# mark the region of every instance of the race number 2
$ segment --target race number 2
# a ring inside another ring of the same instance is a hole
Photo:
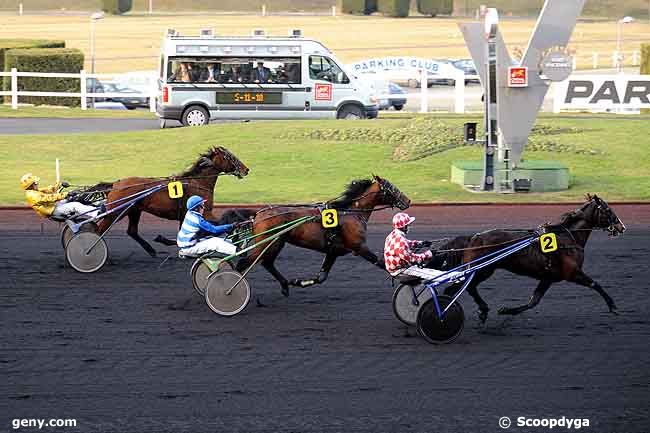
[[[558,248],[557,243],[557,239],[555,233],[547,233],[540,236],[540,241],[541,251],[544,253],[548,253],[556,251]]]
[[[336,209],[326,209],[321,212],[322,222],[322,226],[325,228],[332,228],[338,226],[338,215]]]
[[[183,197],[183,186],[181,182],[179,181],[173,181],[168,184],[168,189],[169,197],[173,199]]]

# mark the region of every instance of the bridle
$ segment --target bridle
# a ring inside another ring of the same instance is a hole
[[[231,164],[235,168],[232,173],[222,173],[225,174],[231,174],[241,178],[244,176],[243,169],[244,166],[242,162],[229,151],[221,146],[216,149],[220,152],[220,156],[227,162]],[[214,167],[214,163],[212,160],[212,164]]]
[[[402,195],[401,191],[387,180],[383,179],[376,181],[379,185],[379,191],[367,192],[351,201],[356,202],[372,195],[383,194],[384,198],[390,195],[390,204],[374,209],[375,210],[380,210],[397,207],[401,210],[407,209],[410,205],[401,199]],[[367,209],[348,209],[352,211],[363,211]]]
[[[606,203],[601,199],[596,197],[592,199],[596,203],[596,207],[595,212],[599,222],[604,212],[607,219],[607,227],[603,227],[602,230],[609,232],[609,236],[617,236],[619,233],[615,226],[616,224],[620,223],[620,220]]]

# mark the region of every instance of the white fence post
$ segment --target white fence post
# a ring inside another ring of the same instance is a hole
[[[12,68],[11,71],[11,101],[12,109],[18,109],[18,99],[17,70],[16,68]]]
[[[86,111],[87,107],[87,82],[86,71],[82,69],[80,72],[80,82],[81,104],[81,109]]]
[[[422,69],[420,74],[421,100],[421,104],[420,113],[428,113],[428,74],[426,69]]]
[[[561,112],[562,100],[561,87],[559,82],[555,82],[554,84],[553,82],[553,113],[557,114]]]
[[[592,57],[592,65],[593,69],[597,69],[598,67],[599,55],[597,52],[593,52]]]
[[[22,16],[23,14],[23,3],[20,3],[19,6],[19,16]]]
[[[153,0],[149,0],[148,5],[148,12],[149,14],[153,14]]]
[[[262,6],[262,16],[266,16],[266,6],[264,3]]]
[[[614,51],[612,55],[612,65],[615,69],[618,65],[619,57],[619,53],[618,51]]]
[[[632,54],[632,66],[636,66],[639,65],[639,51],[634,50]]]
[[[149,102],[149,106],[150,112],[155,113],[156,111],[156,101],[157,91],[157,87],[154,83],[151,88],[150,91]]]
[[[458,69],[456,73],[455,84],[455,97],[454,112],[461,114],[465,112],[465,76],[464,71]]]
[[[332,6],[332,16],[335,17],[336,15],[336,6]]]
[[[577,68],[577,56],[573,56],[572,59],[572,69],[574,72]]]

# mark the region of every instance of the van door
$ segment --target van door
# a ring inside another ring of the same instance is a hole
[[[320,55],[310,55],[308,58],[308,68],[309,79],[313,84],[310,100],[311,109],[315,116],[319,118],[335,118],[337,106],[341,102],[352,98],[355,92],[355,90],[349,78],[345,73],[333,60],[328,57]]]

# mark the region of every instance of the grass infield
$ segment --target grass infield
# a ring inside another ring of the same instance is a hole
[[[571,188],[561,193],[501,195],[469,193],[449,181],[451,161],[482,159],[481,147],[459,147],[412,161],[393,160],[394,143],[369,141],[292,138],[316,129],[404,128],[413,116],[403,114],[369,121],[277,121],[218,124],[200,128],[182,128],[144,132],[16,136],[0,135],[0,154],[5,168],[0,179],[0,205],[24,204],[24,195],[17,181],[26,172],[37,174],[44,184],[55,180],[55,158],[60,158],[62,178],[74,184],[89,184],[131,176],[164,176],[180,172],[211,145],[222,145],[230,149],[252,169],[250,175],[242,181],[229,176],[220,179],[215,197],[219,203],[273,203],[322,201],[337,196],[349,181],[375,173],[391,180],[415,202],[531,202],[580,201],[586,192],[597,193],[609,200],[650,201],[650,116],[620,117],[587,115],[561,116],[541,116],[537,126],[556,128],[552,139],[558,143],[593,150],[595,154],[561,151],[526,151],[523,157],[533,160],[555,160],[565,164],[571,169]],[[455,125],[467,119],[479,120],[477,116],[435,115],[435,119]]]

